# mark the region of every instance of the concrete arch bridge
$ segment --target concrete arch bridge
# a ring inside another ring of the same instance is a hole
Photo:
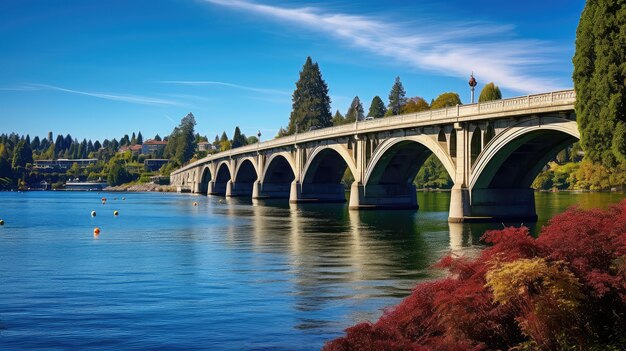
[[[312,131],[275,139],[211,155],[181,168],[171,174],[170,181],[180,191],[225,196],[249,196],[253,198],[285,198],[294,203],[311,201],[326,202],[345,201],[345,186],[340,182],[347,168],[355,179],[350,186],[349,208],[353,210],[383,208],[418,208],[413,180],[426,159],[433,154],[441,161],[454,183],[451,193],[449,220],[453,222],[476,220],[536,220],[534,196],[531,184],[538,173],[559,151],[579,139],[574,109],[575,95],[574,90],[565,90],[377,119]]]

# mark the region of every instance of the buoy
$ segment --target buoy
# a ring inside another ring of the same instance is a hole
[[[127,198],[123,197],[122,196],[122,200],[125,200]]]
[[[96,211],[92,211],[91,214],[92,217],[95,217],[96,215]]]
[[[5,221],[0,219],[0,226],[3,226],[5,222],[3,222]]]
[[[199,203],[195,202],[194,201],[193,206],[198,206],[198,204]]]
[[[106,201],[107,199],[104,197],[101,198],[102,201]]]
[[[100,234],[100,230],[97,226],[94,230],[94,235],[98,235]]]
[[[118,216],[119,212],[118,214],[118,211],[114,211],[114,216]]]

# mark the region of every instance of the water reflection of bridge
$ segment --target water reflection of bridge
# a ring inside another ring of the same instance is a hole
[[[536,219],[534,196],[530,185],[543,166],[561,150],[579,138],[574,111],[574,90],[568,90],[454,107],[357,123],[307,132],[243,147],[209,156],[171,173],[171,183],[183,190],[212,195],[249,196],[256,199],[273,198],[289,198],[291,202],[345,202],[345,190],[341,180],[347,168],[356,180],[350,185],[349,209],[392,208],[397,209],[418,207],[412,181],[427,157],[433,154],[441,161],[454,183],[450,204],[449,221],[508,219],[531,221]]]

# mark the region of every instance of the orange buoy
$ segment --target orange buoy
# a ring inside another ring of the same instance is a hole
[[[118,214],[119,214],[117,210],[115,211],[114,212],[114,216],[118,216]]]
[[[100,230],[97,226],[94,230],[94,235],[98,235],[100,234]]]

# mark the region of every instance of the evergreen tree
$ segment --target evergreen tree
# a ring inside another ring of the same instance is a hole
[[[137,143],[137,141],[135,133],[133,131],[132,136],[130,142],[131,145],[136,145]]]
[[[332,119],[333,126],[337,126],[340,125],[345,124],[345,119],[343,115],[341,114],[339,110],[338,109]]]
[[[387,111],[383,101],[382,100],[379,96],[375,96],[372,100],[371,104],[369,109],[368,116],[375,118],[379,118],[384,116]]]
[[[232,144],[233,145],[231,145],[233,149],[239,147],[247,145],[247,140],[245,136],[241,132],[238,126],[236,126],[233,137]]]
[[[55,146],[55,154],[57,155],[59,154],[66,148],[64,144],[65,139],[64,138],[61,134],[58,134],[54,144]]]
[[[38,136],[35,136],[32,141],[31,144],[31,149],[34,150],[39,150],[41,144],[40,140]]]
[[[64,150],[68,150],[70,148],[74,141],[71,136],[70,134],[67,134],[64,139],[64,144],[63,142]]]
[[[26,143],[25,140],[22,140],[17,143],[17,145],[13,151],[12,167],[14,170],[18,170],[22,169],[29,163],[33,163],[32,155],[32,151],[30,147],[30,143]]]
[[[85,139],[83,139],[78,148],[78,158],[82,158],[83,159],[87,158],[88,152],[88,147],[87,140]]]
[[[408,99],[407,103],[401,108],[401,113],[404,114],[420,112],[425,111],[430,109],[430,107],[428,103],[421,97],[420,98],[419,96]]]
[[[180,123],[170,135],[168,143],[166,147],[165,154],[167,155],[180,165],[184,164],[192,158],[195,150],[195,143],[194,128],[196,124],[195,118],[191,112],[189,114],[182,118]]]
[[[585,157],[594,162],[598,162],[609,168],[615,167],[619,164],[626,164],[626,1],[604,0],[588,0],[581,16],[577,30],[576,49],[573,59],[574,66],[573,79],[576,92],[575,111],[581,138],[581,144],[585,152]]]
[[[127,146],[131,144],[130,139],[128,135],[126,133],[121,139],[119,143],[120,146]]]
[[[162,138],[158,135],[160,134],[156,134],[154,138],[155,141],[162,141]]]
[[[47,138],[42,138],[44,139],[41,139],[40,145],[38,149],[41,151],[47,150],[50,145],[50,143]]]
[[[364,114],[364,110],[362,105],[358,96],[356,96],[353,100],[346,114],[345,119],[345,123],[353,123],[358,120],[359,121],[363,120],[365,118]]]
[[[462,104],[459,95],[456,93],[448,92],[440,95],[431,103],[431,109],[437,109],[441,108],[454,106]]]
[[[93,142],[90,139],[87,144],[87,155],[94,151],[95,151]]]
[[[387,115],[396,115],[400,114],[402,106],[406,103],[406,93],[402,84],[400,80],[400,77],[396,77],[394,84],[389,94],[389,102]]]
[[[481,91],[478,102],[483,102],[502,99],[502,95],[500,90],[498,86],[496,86],[493,82],[489,82],[491,83],[486,84]]]
[[[0,179],[5,178],[13,179],[13,175],[9,158],[10,156],[4,144],[0,144]]]
[[[136,143],[140,145],[143,144],[143,137],[140,131],[139,131],[137,135],[136,142]]]
[[[297,132],[307,131],[312,127],[324,128],[332,125],[330,106],[330,99],[328,95],[328,87],[323,79],[317,63],[313,63],[311,58],[307,57],[294,91],[292,99],[293,104],[287,134],[293,134]]]
[[[229,139],[226,133],[225,132],[224,130],[221,136],[219,141],[221,142],[228,141],[229,141]]]
[[[213,143],[212,143],[214,147],[219,148],[220,144],[220,139],[218,135],[216,133]]]
[[[98,140],[97,139],[93,145],[93,149],[96,153],[102,146]]]
[[[219,140],[219,144],[218,146],[220,151],[223,151],[230,150],[232,145],[225,131],[224,130]]]

